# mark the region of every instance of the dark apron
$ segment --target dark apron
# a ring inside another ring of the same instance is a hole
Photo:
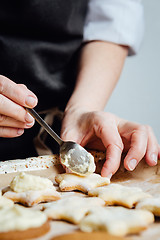
[[[88,0],[34,0],[6,0],[0,2],[0,74],[5,76],[18,83],[23,83],[37,95],[39,101],[36,109],[38,112],[57,107],[63,110],[73,90],[76,78],[76,72],[79,52],[82,42],[84,22],[88,4]],[[36,156],[37,152],[34,147],[33,140],[39,131],[39,127],[37,123],[33,128],[26,131],[21,137],[11,139],[0,138],[0,160],[23,158],[31,156]],[[60,128],[59,123],[54,123],[53,128],[59,133]],[[52,145],[53,140],[50,137],[47,141],[49,145]],[[56,147],[56,152],[59,147]]]

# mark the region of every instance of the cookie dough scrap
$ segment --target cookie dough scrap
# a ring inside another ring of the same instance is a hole
[[[45,234],[46,233],[50,230],[50,226],[46,215],[42,212],[34,210],[29,209],[22,206],[16,205],[15,205],[11,208],[4,208],[0,209],[0,239],[16,239],[14,240],[21,239],[26,239],[38,237]]]
[[[49,180],[49,179],[31,175],[23,173],[21,173],[14,178],[13,178],[12,182],[11,182],[9,187],[3,189],[2,192],[4,193],[3,196],[14,201],[14,202],[18,202],[24,205],[28,206],[32,206],[39,203],[48,201],[52,201],[60,199],[60,194],[58,193],[53,185],[52,181]]]
[[[136,209],[144,209],[149,211],[153,213],[155,216],[160,217],[160,198],[156,197],[158,198],[153,198],[155,197],[151,198],[145,199],[141,201],[136,205]]]
[[[105,201],[107,205],[118,205],[123,206],[129,208],[131,208],[138,202],[142,199],[146,198],[150,198],[152,196],[149,194],[144,192],[139,188],[135,187],[131,187],[123,186],[119,184],[110,184],[109,186],[101,187],[96,188],[89,191],[88,194],[90,196],[97,196],[101,198]]]
[[[153,223],[154,221],[154,216],[151,212],[144,210],[131,209],[127,209],[122,207],[98,207],[90,210],[87,216],[83,218],[80,224],[80,229],[85,232],[100,231],[105,231],[112,235],[119,236],[124,236],[128,234],[135,234],[147,228],[149,224]]]
[[[71,173],[64,173],[62,174],[58,174],[55,178],[55,180],[58,184],[59,182],[59,187],[61,191],[70,191],[77,190],[87,193],[88,191],[97,187],[104,186],[110,184],[110,179],[106,177],[102,177],[98,174],[96,174],[94,173],[87,176],[79,176],[75,174]]]
[[[92,207],[104,206],[106,202],[99,198],[90,198],[86,197],[84,198],[75,196],[71,196],[68,198],[61,199],[55,202],[49,203],[44,204],[44,212],[48,217],[50,219],[59,220],[63,220],[71,222],[77,225]]]

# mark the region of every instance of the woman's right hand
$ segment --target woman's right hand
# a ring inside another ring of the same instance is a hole
[[[36,106],[38,101],[38,100],[35,94],[28,89],[25,85],[21,84],[17,84],[12,81],[4,76],[0,75],[0,137],[5,137],[9,138],[13,137],[17,137],[23,134],[24,133],[24,129],[31,128],[34,124],[34,120],[32,116],[23,108],[25,107],[32,108]]]

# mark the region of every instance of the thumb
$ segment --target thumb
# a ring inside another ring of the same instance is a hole
[[[62,125],[61,136],[62,140],[65,141],[71,141],[75,142],[79,144],[81,143],[83,138],[83,134],[81,133],[80,129],[77,128],[73,126],[72,128],[66,127],[64,128]]]

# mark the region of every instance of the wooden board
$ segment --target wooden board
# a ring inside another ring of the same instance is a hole
[[[66,222],[60,221],[51,221],[51,229],[49,233],[42,237],[36,240],[47,240],[51,239],[58,240],[70,240],[89,239],[93,240],[95,239],[99,240],[108,239],[114,240],[118,239],[131,240],[156,240],[160,239],[160,221],[158,220],[153,224],[146,230],[142,232],[138,235],[131,235],[127,237],[123,238],[117,238],[108,236],[106,233],[97,233],[97,232],[90,234],[84,234],[79,232],[78,226]],[[143,160],[136,169],[135,171],[131,172],[126,171],[123,167],[123,163],[117,173],[113,177],[111,182],[118,183],[128,186],[137,186],[141,188],[146,192],[150,193],[154,196],[160,196],[160,161],[158,161],[158,165],[154,167],[149,167]],[[26,171],[29,173],[40,176],[47,177],[55,183],[54,180],[56,174],[64,172],[64,170],[60,164],[56,161],[57,162],[48,168],[42,170]],[[7,186],[15,175],[16,176],[19,173],[15,172],[12,173],[4,174],[0,174],[0,188]],[[97,170],[100,171],[103,163],[103,159],[97,163]],[[36,160],[38,165],[38,158],[37,160]],[[37,206],[41,208],[41,205]]]

